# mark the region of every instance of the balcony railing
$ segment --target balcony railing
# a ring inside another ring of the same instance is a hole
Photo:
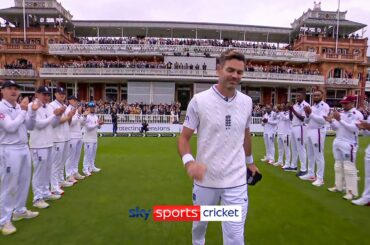
[[[150,124],[153,123],[167,124],[171,124],[175,122],[179,122],[179,118],[178,115],[152,115],[132,114],[117,114],[118,120],[117,118],[117,123],[119,124],[136,123],[140,123],[146,122]],[[98,117],[106,123],[112,123],[112,119],[110,114],[97,114]]]
[[[37,76],[37,72],[35,70],[31,69],[0,69],[0,76],[15,78],[30,77],[35,77]]]
[[[359,55],[351,54],[343,54],[331,53],[327,53],[322,55],[321,54],[320,59],[340,60],[347,60],[358,61],[362,61],[365,59]]]
[[[44,47],[42,45],[38,44],[0,44],[0,51],[3,52],[9,52],[7,51],[14,53],[14,52],[19,53],[25,52],[27,53],[44,52],[46,51]]]
[[[158,55],[179,53],[183,55],[191,54],[192,55],[201,55],[208,54],[212,56],[218,56],[226,50],[230,47],[205,46],[171,45],[145,44],[49,44],[49,53],[56,55],[113,55]],[[233,48],[243,53],[247,58],[281,60],[312,62],[316,60],[316,55],[314,52],[298,51],[294,51],[275,49],[244,48],[243,48]]]
[[[330,86],[348,87],[354,87],[358,86],[359,82],[359,79],[355,79],[337,78],[328,78],[325,83]]]
[[[166,77],[164,78],[173,77],[187,77],[191,80],[197,79],[208,80],[217,80],[217,74],[216,70],[192,70],[170,69],[126,68],[41,68],[39,72],[41,78],[76,78],[80,77],[83,78],[90,77],[94,78],[115,77],[143,78]],[[279,80],[301,82],[324,83],[324,77],[320,75],[308,75],[294,74],[276,73],[254,72],[245,72],[243,76],[244,80],[248,79],[259,80],[267,80],[272,81]]]

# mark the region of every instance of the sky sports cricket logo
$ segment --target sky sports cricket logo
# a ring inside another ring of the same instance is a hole
[[[242,207],[239,205],[232,205],[228,206],[154,206],[153,209],[144,209],[137,207],[129,210],[129,218],[139,218],[147,221],[152,214],[154,222],[179,222],[202,221],[233,221],[238,222],[242,221]]]

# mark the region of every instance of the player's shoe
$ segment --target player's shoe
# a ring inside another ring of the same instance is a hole
[[[313,185],[319,187],[323,185],[324,185],[324,181],[320,179],[316,179],[312,184]]]
[[[77,181],[73,175],[72,175],[67,178],[67,182],[69,182],[75,184],[79,181],[78,180]]]
[[[291,168],[290,167],[290,166],[286,164],[283,166],[282,165],[282,169],[285,171],[286,171]]]
[[[363,206],[370,206],[370,200],[362,197],[356,200],[352,200],[352,203],[356,205]]]
[[[92,170],[92,172],[96,173],[101,171],[101,169],[96,167],[93,167]]]
[[[342,197],[347,200],[352,200],[357,197],[355,196],[351,193],[348,193]]]
[[[77,180],[82,180],[86,177],[84,176],[83,176],[78,173],[76,173],[75,175],[74,173],[74,178]]]
[[[303,176],[307,174],[307,171],[297,171],[299,172],[295,175],[298,177]]]
[[[93,175],[88,171],[83,171],[83,173],[85,176],[86,177]]]
[[[40,209],[44,209],[49,207],[50,205],[43,200],[42,199],[35,201],[33,204],[33,206]]]
[[[59,194],[51,194],[51,195],[44,198],[44,200],[51,200],[51,201],[60,199],[61,197],[61,195]]]
[[[306,174],[298,177],[302,180],[304,180],[315,181],[316,179],[314,175],[313,175]]]
[[[69,187],[73,186],[74,183],[72,182],[67,181],[63,181],[61,185],[61,187],[66,188],[64,187]]]
[[[31,219],[37,217],[39,214],[39,212],[35,212],[28,210],[24,211],[26,212],[20,214],[14,213],[13,214],[12,220],[14,221],[18,221],[24,219]]]
[[[267,164],[273,165],[274,161],[275,160],[269,160],[268,159]]]
[[[10,235],[16,232],[17,229],[15,228],[11,222],[8,222],[2,226],[1,230],[3,235],[5,236]]]
[[[338,187],[335,186],[333,187],[328,188],[328,191],[333,192],[341,192],[343,191],[336,188]]]
[[[261,159],[259,159],[263,162],[265,162],[269,160],[265,157]]]
[[[277,166],[283,166],[283,163],[279,162],[275,162],[274,164],[273,162],[273,166],[279,167]]]
[[[64,191],[63,190],[59,188],[59,189],[54,190],[52,193],[54,195],[61,195],[61,197],[64,193]]]

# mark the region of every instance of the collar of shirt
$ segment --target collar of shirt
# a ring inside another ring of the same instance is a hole
[[[61,103],[57,100],[54,100],[58,105],[63,106],[65,105]]]
[[[216,85],[214,85],[212,86],[213,92],[214,90],[216,94],[221,97],[224,101],[229,102],[233,101],[235,98],[237,94],[237,92],[235,92],[235,94],[231,97],[226,97],[221,94],[217,88]]]
[[[7,101],[8,100],[2,99],[2,101],[4,104],[5,105],[10,108],[15,109],[19,109],[20,107],[18,103],[16,103],[16,106],[14,106]]]

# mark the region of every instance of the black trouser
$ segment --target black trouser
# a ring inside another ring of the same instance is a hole
[[[117,124],[118,123],[113,123],[113,134],[116,134],[117,132],[117,127],[118,129]]]

